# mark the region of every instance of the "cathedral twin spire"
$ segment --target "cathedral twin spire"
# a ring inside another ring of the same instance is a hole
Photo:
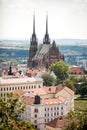
[[[43,40],[43,44],[50,44],[50,41],[48,31],[48,15],[46,15],[46,32]],[[33,16],[33,29],[32,40],[36,40],[35,27],[35,13]]]

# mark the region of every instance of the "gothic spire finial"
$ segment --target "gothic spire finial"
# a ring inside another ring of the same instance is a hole
[[[43,44],[50,44],[50,41],[48,31],[48,13],[46,13],[46,32],[43,40]]]
[[[35,13],[34,11],[33,18],[33,34],[35,34]]]
[[[48,34],[48,12],[46,15],[46,34]]]

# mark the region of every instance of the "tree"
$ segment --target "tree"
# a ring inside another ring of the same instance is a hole
[[[68,122],[67,126],[66,124],[63,130],[86,130],[87,128],[87,108],[84,110],[78,109],[78,111],[72,111],[68,113],[69,124]]]
[[[44,74],[43,76],[42,74],[43,81],[43,85],[46,86],[50,86],[55,85],[55,81],[56,81],[52,76],[48,74]]]
[[[87,86],[82,86],[79,92],[81,96],[82,97],[87,96]]]
[[[72,80],[66,80],[65,82],[66,86],[73,90],[75,93],[76,89],[75,86],[75,82]]]
[[[11,92],[8,96],[8,100],[6,101],[5,101],[2,99],[0,99],[0,130],[21,130],[19,129],[24,130],[34,130],[34,128],[32,124],[28,122],[22,120],[21,121],[19,117],[22,111],[23,113],[24,109],[24,103],[23,105],[20,101],[19,103],[18,97],[16,98],[14,98],[12,93]]]
[[[66,79],[67,77],[68,79],[69,74],[68,69],[68,65],[63,61],[59,61],[55,63],[52,63],[50,66],[51,71],[53,71],[57,77],[57,79],[62,80],[62,81]]]

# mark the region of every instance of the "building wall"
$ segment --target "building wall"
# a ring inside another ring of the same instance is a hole
[[[22,119],[29,121],[35,125],[37,129],[38,128],[40,130],[44,130],[45,128],[44,115],[44,105],[42,104],[32,104],[30,105],[26,105],[26,110],[25,111],[21,116]]]
[[[28,81],[24,82],[26,83],[21,82],[22,79],[23,81],[23,77],[20,81],[20,78],[19,77],[20,82],[18,83],[16,83],[16,78],[14,83],[8,83],[7,80],[9,79],[4,79],[4,83],[3,84],[1,80],[3,79],[0,79],[0,97],[3,98],[4,98],[4,101],[7,97],[7,93],[12,92],[19,90],[26,90],[38,88],[42,88],[43,86],[43,82],[41,79],[39,82],[39,80],[31,82],[33,81],[26,82]],[[10,81],[14,79],[12,78],[11,78]],[[6,80],[7,83],[5,83]]]
[[[47,123],[52,120],[60,116],[66,115],[67,113],[67,104],[61,103],[60,104],[58,103],[56,104],[45,104],[44,116],[45,122],[46,123]]]
[[[61,103],[57,103],[53,104],[54,103],[46,104],[40,104],[36,105],[38,104],[34,104],[28,105],[27,103],[25,112],[21,115],[21,118],[31,122],[41,130],[45,130],[45,123],[47,123],[52,120],[58,117],[58,116],[62,116],[67,114],[67,104],[68,106],[67,102],[66,104],[62,102]]]
[[[55,94],[55,97],[61,96],[65,98],[67,100],[68,104],[68,111],[73,110],[74,110],[74,92],[73,95],[68,93],[67,91],[63,89],[64,90],[62,90]]]

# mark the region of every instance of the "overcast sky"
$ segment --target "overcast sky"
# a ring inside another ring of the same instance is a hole
[[[49,35],[51,39],[69,38],[82,39],[87,39],[87,0],[0,0],[0,39],[30,39],[33,29],[33,13],[35,10],[35,21],[37,38],[39,39],[43,39],[45,33],[46,13],[47,11],[48,13],[48,25],[49,23],[48,29]]]

